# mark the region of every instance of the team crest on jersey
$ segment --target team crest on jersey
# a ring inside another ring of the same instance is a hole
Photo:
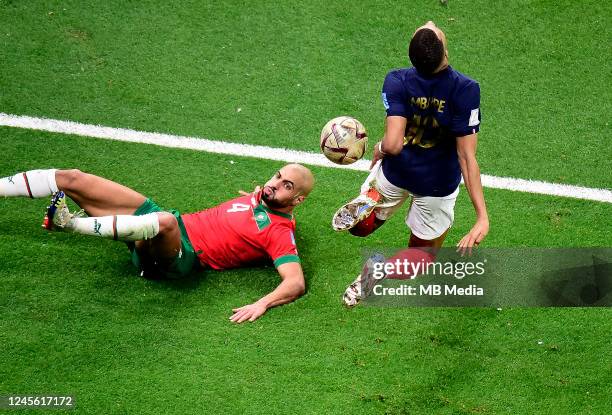
[[[260,204],[260,205],[254,208],[253,211],[253,216],[259,230],[262,230],[271,224],[271,220],[263,205]]]

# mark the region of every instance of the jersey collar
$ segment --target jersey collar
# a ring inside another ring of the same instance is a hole
[[[293,220],[293,215],[291,214],[286,213],[273,210],[263,204],[263,202],[260,202],[260,206],[267,212],[276,215],[286,218],[290,220]]]
[[[452,69],[450,65],[448,65],[448,66],[439,72],[429,75],[424,75],[417,71],[418,75],[423,78],[426,79],[430,80],[440,78],[447,75]]]

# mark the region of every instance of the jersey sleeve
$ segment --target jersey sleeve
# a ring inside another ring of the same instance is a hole
[[[450,129],[456,137],[460,137],[479,132],[481,116],[480,107],[480,88],[478,83],[474,81],[470,81],[461,87],[456,93],[455,98],[454,112],[452,116]]]
[[[271,228],[267,236],[265,249],[272,259],[275,266],[276,267],[289,262],[300,262],[299,258],[293,230],[288,226],[277,226]]]
[[[399,75],[394,71],[388,73],[384,81],[382,91],[382,100],[388,117],[389,116],[402,116],[408,118],[408,113],[407,102],[405,98],[404,87]]]

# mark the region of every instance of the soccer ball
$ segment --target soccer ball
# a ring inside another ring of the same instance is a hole
[[[323,127],[320,138],[320,146],[323,153],[329,160],[335,163],[344,165],[353,163],[363,157],[367,146],[367,133],[362,123],[350,116],[341,116],[331,120]]]

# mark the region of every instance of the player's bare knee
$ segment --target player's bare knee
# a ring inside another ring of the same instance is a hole
[[[87,175],[78,169],[70,169],[68,170],[60,170],[56,171],[56,182],[59,189],[65,191],[77,190],[85,185],[85,176]]]
[[[178,222],[175,216],[168,212],[158,212],[159,228],[159,235],[169,234],[178,231]]]

